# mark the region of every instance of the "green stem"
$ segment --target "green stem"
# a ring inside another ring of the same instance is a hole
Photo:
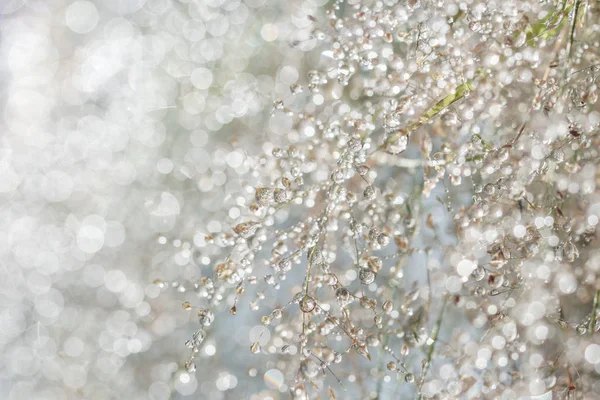
[[[567,51],[568,57],[570,60],[572,51],[572,46],[574,39],[577,21],[578,14],[581,3],[581,0],[576,0],[573,9],[573,16],[571,22],[570,32],[568,45],[567,47]]]
[[[600,300],[600,290],[597,290],[595,294],[593,304],[590,323],[589,324],[590,335],[594,335],[595,326],[595,322],[598,308]]]
[[[475,90],[471,82],[472,81],[466,81],[457,87],[454,92],[446,96],[429,109],[416,120],[409,124],[406,130],[406,134],[410,133],[420,127],[456,102],[468,95],[470,91]],[[385,149],[386,144],[390,143],[400,138],[405,132],[401,132],[395,134],[386,140],[384,144],[380,146],[376,150],[381,150]]]

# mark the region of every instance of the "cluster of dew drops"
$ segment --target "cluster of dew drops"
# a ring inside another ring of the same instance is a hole
[[[330,399],[353,382],[365,380],[400,382],[420,397],[513,398],[554,394],[571,399],[598,390],[600,367],[600,295],[600,255],[596,230],[600,214],[599,132],[600,114],[596,101],[600,63],[599,5],[583,1],[541,2],[511,2],[337,1],[321,16],[312,17],[320,57],[314,70],[307,71],[306,80],[290,86],[289,96],[274,102],[270,118],[292,119],[293,134],[269,137],[272,150],[253,159],[252,176],[246,181],[254,199],[231,232],[207,236],[206,243],[222,249],[222,257],[207,276],[191,283],[201,304],[184,303],[184,309],[198,313],[200,327],[186,344],[192,353],[184,368],[194,373],[195,361],[215,315],[227,307],[234,316],[243,305],[259,313],[261,322],[281,344],[275,353],[264,350],[258,340],[249,347],[252,353],[284,358],[292,398],[305,399],[327,390],[324,381],[331,378]],[[360,389],[373,399],[380,393],[366,387]],[[159,283],[163,286],[185,287],[184,283]]]

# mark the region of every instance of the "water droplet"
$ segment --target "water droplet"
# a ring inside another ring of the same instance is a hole
[[[359,165],[355,167],[355,168],[357,172],[360,176],[364,176],[367,175],[370,169],[367,165]]]
[[[371,357],[365,344],[359,344],[361,345],[356,345],[356,350],[358,354],[368,359],[369,360],[371,360]]]
[[[299,304],[300,308],[304,313],[308,313],[312,312],[315,308],[316,307],[316,303],[314,299],[310,296],[304,296],[300,302]]]
[[[348,149],[353,152],[357,152],[361,150],[363,147],[363,143],[361,139],[355,138],[353,138],[348,141]]]
[[[374,282],[376,275],[371,269],[365,268],[361,268],[360,272],[359,273],[359,278],[362,284],[368,285]]]
[[[261,347],[259,341],[257,341],[253,343],[250,349],[253,354],[256,354],[260,352],[261,351]]]
[[[572,262],[579,257],[579,252],[576,246],[569,240],[564,244],[563,249],[563,257],[565,261]]]
[[[350,303],[352,297],[350,292],[345,288],[341,287],[336,290],[336,298],[340,305],[341,306],[345,306]]]
[[[389,300],[388,300],[384,302],[382,306],[382,309],[387,313],[391,312],[393,308],[393,305],[391,301]]]
[[[476,281],[480,281],[484,279],[486,275],[486,271],[483,267],[479,266],[476,268],[475,268],[471,274],[471,277]]]
[[[276,110],[280,110],[284,108],[284,104],[282,100],[275,100],[273,104],[273,113]]]
[[[380,246],[384,247],[387,246],[390,242],[390,238],[388,234],[384,233],[383,233],[377,238],[377,242]]]
[[[290,201],[292,197],[292,194],[290,190],[277,188],[274,193],[274,199],[277,203],[281,204],[286,203]]]
[[[378,227],[374,226],[372,227],[371,227],[368,234],[369,240],[374,241],[376,241],[379,237],[381,235],[381,231]]]
[[[204,326],[210,326],[214,320],[215,317],[213,312],[209,310],[205,310],[203,309],[198,312],[199,319],[199,323]]]
[[[482,25],[480,21],[471,21],[469,24],[469,29],[470,29],[475,32],[479,32],[482,28]]]
[[[199,329],[193,334],[192,339],[193,340],[198,343],[200,343],[204,340],[206,336],[206,332],[202,329]]]
[[[402,131],[402,135],[396,138],[392,137],[393,139],[386,141],[385,148],[388,153],[394,155],[398,154],[406,150],[408,143],[408,135],[406,135]],[[397,135],[398,133],[394,134]]]
[[[297,84],[294,84],[290,85],[290,92],[294,95],[301,93],[303,90],[301,86]]]
[[[320,369],[316,362],[314,360],[310,359],[306,359],[301,362],[300,370],[303,376],[307,378],[314,378],[319,373]]]
[[[185,367],[188,373],[194,373],[196,370],[196,366],[194,362],[190,360],[185,363]]]
[[[410,349],[408,345],[404,344],[401,346],[400,353],[402,356],[406,356],[410,353]]]
[[[247,239],[251,237],[251,236],[255,234],[258,228],[258,224],[254,222],[245,222],[239,224],[234,227],[233,226],[233,231],[241,237],[245,239]]]
[[[273,188],[265,187],[260,187],[256,189],[255,198],[258,203],[259,204],[263,206],[267,206],[273,203],[274,199],[274,190]]]
[[[279,261],[278,265],[280,270],[284,272],[291,270],[292,264],[291,260],[289,259],[284,259],[280,261]]]

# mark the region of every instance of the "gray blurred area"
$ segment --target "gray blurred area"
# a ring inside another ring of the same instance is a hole
[[[303,72],[306,52],[316,44],[308,39],[307,17],[320,2],[282,2],[275,0],[78,0],[2,0],[0,12],[0,277],[0,398],[9,400],[48,399],[168,399],[192,395],[197,399],[246,398],[265,389],[263,375],[269,368],[248,375],[253,362],[249,350],[240,355],[239,348],[248,349],[255,317],[242,312],[234,322],[226,317],[217,321],[214,329],[229,333],[221,338],[208,338],[195,375],[180,376],[187,351],[183,344],[196,326],[180,305],[188,295],[175,289],[160,292],[153,280],[192,280],[218,256],[197,251],[206,234],[230,229],[223,224],[236,219],[245,194],[240,179],[251,167],[246,154],[256,155],[274,146],[262,141],[268,131],[284,130],[286,126],[267,118],[274,98],[284,95]]]

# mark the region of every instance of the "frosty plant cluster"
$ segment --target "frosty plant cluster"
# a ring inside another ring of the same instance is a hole
[[[592,399],[600,393],[600,249],[597,229],[600,215],[600,109],[597,102],[600,71],[600,4],[591,0],[511,1],[336,0],[308,15],[315,49],[303,53],[302,41],[286,42],[304,56],[303,77],[289,87],[289,93],[274,100],[270,118],[287,128],[285,134],[246,132],[262,141],[265,154],[248,154],[244,160],[249,172],[243,178],[246,206],[228,231],[205,235],[195,253],[219,254],[215,262],[202,270],[201,278],[188,281],[156,281],[163,291],[176,287],[193,294],[182,307],[200,319],[191,338],[185,343],[191,354],[184,367],[191,374],[204,362],[197,358],[208,336],[225,334],[212,326],[217,319],[238,319],[243,312],[262,324],[268,340],[261,334],[243,351],[254,353],[256,367],[278,382],[269,389],[289,393],[293,399],[331,398],[506,399]]]

